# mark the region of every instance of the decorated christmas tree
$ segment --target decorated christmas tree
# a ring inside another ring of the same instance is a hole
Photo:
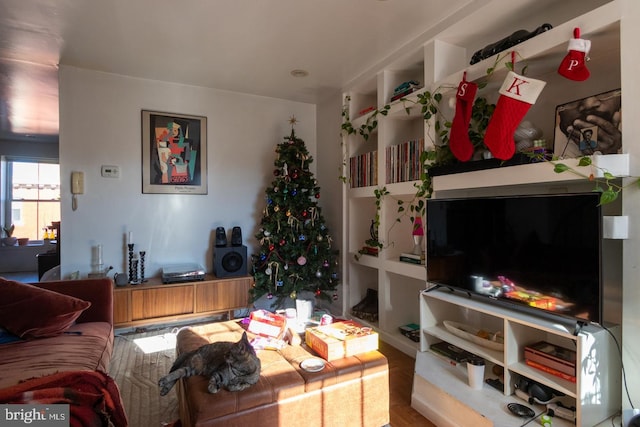
[[[253,255],[253,272],[256,285],[250,290],[254,301],[264,296],[273,301],[272,306],[279,307],[284,306],[287,298],[295,299],[304,291],[312,292],[316,297],[330,301],[337,299],[336,288],[339,282],[338,267],[338,251],[332,249],[332,240],[318,204],[320,189],[309,167],[313,160],[306,149],[304,141],[297,137],[292,126],[291,136],[286,137],[276,148],[277,157],[274,163],[274,179],[266,191],[266,204],[259,229],[255,236],[260,246],[259,253]],[[296,124],[293,117],[291,123]]]

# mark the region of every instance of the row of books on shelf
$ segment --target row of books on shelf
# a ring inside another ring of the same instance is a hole
[[[423,265],[425,264],[425,257],[424,253],[420,254],[406,253],[401,253],[399,257],[399,261],[412,264]]]
[[[351,188],[365,187],[368,186],[377,185],[378,179],[378,175],[377,171],[378,167],[377,158],[377,151],[373,151],[356,156],[350,158],[350,184]]]
[[[424,138],[413,140],[387,147],[385,151],[386,157],[386,183],[393,183],[417,180],[419,179],[422,171],[422,166],[420,162],[420,158],[421,154],[424,150]]]
[[[577,354],[576,350],[568,349],[545,341],[541,341],[525,347],[524,352],[525,363],[529,366],[574,383],[576,382],[576,364]]]

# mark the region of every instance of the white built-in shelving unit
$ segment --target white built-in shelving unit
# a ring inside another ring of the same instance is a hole
[[[343,281],[344,285],[343,315],[350,317],[350,311],[366,294],[368,288],[377,289],[379,299],[379,321],[372,325],[380,334],[380,338],[417,359],[412,402],[414,407],[439,425],[472,425],[463,422],[468,414],[476,414],[478,425],[507,425],[504,420],[515,420],[506,409],[506,402],[514,402],[514,379],[519,375],[541,382],[564,394],[576,407],[578,425],[593,426],[621,409],[620,356],[611,335],[604,329],[592,324],[576,337],[567,322],[557,322],[440,291],[423,292],[428,287],[425,266],[404,264],[398,260],[400,252],[409,252],[413,246],[410,219],[397,213],[398,200],[410,201],[416,192],[415,182],[385,184],[385,148],[422,137],[428,145],[434,141],[433,127],[424,121],[415,102],[418,92],[439,90],[444,93],[443,109],[445,113],[465,72],[468,80],[484,79],[488,68],[494,65],[496,56],[469,66],[469,60],[476,50],[519,29],[532,29],[548,21],[554,28],[513,47],[517,54],[516,73],[527,67],[526,75],[546,81],[547,85],[525,118],[540,128],[549,144],[553,143],[555,127],[555,106],[613,89],[629,87],[637,93],[636,77],[623,72],[625,64],[638,64],[620,54],[628,50],[632,56],[638,9],[633,0],[511,2],[506,0],[490,0],[474,6],[474,10],[438,27],[424,43],[398,55],[374,74],[354,82],[344,93],[353,128],[365,123],[372,113],[358,117],[358,112],[370,106],[380,108],[388,104],[395,87],[406,80],[419,80],[425,88],[391,104],[388,115],[377,115],[378,126],[366,141],[357,134],[344,136],[344,159],[368,152],[378,152],[378,183],[367,187],[344,189]],[[433,197],[528,194],[589,191],[594,187],[582,177],[567,173],[559,174],[546,162],[435,176]],[[623,271],[621,258],[630,265],[636,265],[632,254],[640,249],[637,236],[631,231],[628,239],[610,244],[603,259],[605,291],[616,295],[605,301],[605,320],[615,324],[609,329],[620,338],[623,320],[623,295],[630,295],[631,272]],[[475,394],[466,384],[466,376],[460,366],[447,365],[427,351],[429,344],[438,340],[450,341],[505,369],[504,391],[500,392],[488,387]],[[575,384],[530,369],[523,362],[522,347],[542,339],[577,348],[580,373]],[[618,177],[638,176],[636,158],[640,152],[632,143],[640,137],[640,126],[628,112],[638,113],[640,109],[623,96],[623,156],[607,155],[593,161],[602,164],[615,159],[622,169],[614,171]],[[573,82],[559,75],[557,71],[575,27],[580,27],[582,37],[592,41],[588,66],[592,76],[585,82]],[[496,327],[505,334],[506,343],[504,352],[491,352],[449,334],[441,325],[446,319]],[[371,221],[376,216],[375,189],[384,187],[388,192],[381,202],[379,236],[384,246],[377,257],[357,254],[368,238]],[[504,52],[487,86],[477,93],[495,103],[498,97],[497,91],[507,72],[505,63],[512,58]],[[640,206],[640,197],[632,191],[604,210],[606,215],[629,215]],[[421,323],[421,343],[413,342],[401,334],[398,328],[407,323]],[[593,368],[599,370],[596,378],[590,373]],[[575,159],[564,159],[570,165],[575,165]],[[553,425],[564,425],[560,419]]]

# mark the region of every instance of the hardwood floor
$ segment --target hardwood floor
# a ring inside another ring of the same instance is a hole
[[[437,427],[432,423],[411,407],[411,393],[413,380],[415,360],[399,350],[384,342],[380,341],[379,350],[387,357],[389,365],[390,387],[390,423],[391,427],[420,427]]]

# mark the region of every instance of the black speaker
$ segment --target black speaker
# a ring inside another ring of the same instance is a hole
[[[245,276],[247,273],[247,246],[228,246],[226,247],[214,247],[213,250],[214,258],[213,262],[214,268],[214,275],[219,278],[239,276]]]
[[[231,246],[242,246],[242,235],[241,228],[237,226],[236,226],[232,228],[231,241]]]
[[[227,246],[227,239],[226,232],[224,228],[225,227],[218,227],[216,228],[215,241],[215,246],[218,247],[222,247]]]

